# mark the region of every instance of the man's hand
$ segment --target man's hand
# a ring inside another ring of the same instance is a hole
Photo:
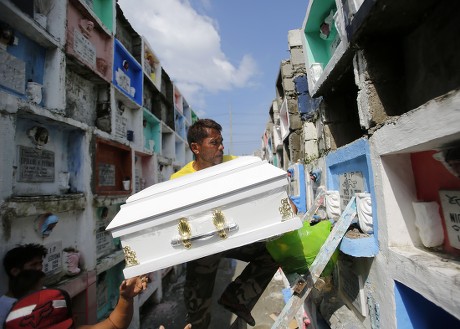
[[[147,288],[147,284],[148,280],[146,276],[138,276],[123,281],[121,284],[119,289],[120,293],[120,297],[121,297],[127,300],[131,299]]]

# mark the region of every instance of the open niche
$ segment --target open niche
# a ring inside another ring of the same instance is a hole
[[[95,158],[96,158],[94,171],[95,179],[95,193],[101,195],[111,195],[130,194],[132,190],[132,151],[128,146],[100,138],[96,138],[96,143]]]

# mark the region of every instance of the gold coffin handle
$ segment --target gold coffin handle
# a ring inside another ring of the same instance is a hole
[[[289,202],[288,198],[283,198],[281,201],[281,206],[278,208],[280,213],[282,217],[282,221],[285,221],[293,217],[294,215],[292,208]]]
[[[215,209],[212,213],[212,217],[213,223],[217,230],[217,232],[222,239],[226,239],[227,237],[226,227],[227,227],[224,214],[221,210]]]
[[[181,218],[178,225],[178,229],[180,237],[180,241],[186,249],[190,249],[191,247],[191,238],[192,236],[191,231],[191,227],[186,218]]]
[[[181,218],[178,225],[179,237],[176,237],[171,240],[171,246],[176,247],[182,245],[187,249],[191,249],[192,241],[205,240],[209,239],[215,236],[219,236],[221,239],[225,239],[228,237],[228,233],[233,232],[238,230],[238,225],[233,223],[229,224],[225,223],[225,218],[223,214],[220,210],[214,210],[213,213],[213,223],[216,228],[216,230],[201,234],[193,236],[191,233],[191,227],[186,218]]]
[[[129,245],[125,245],[123,248],[124,255],[125,259],[126,267],[130,267],[132,266],[139,265],[139,261],[138,261],[136,253]]]

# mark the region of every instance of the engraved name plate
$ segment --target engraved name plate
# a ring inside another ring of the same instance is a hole
[[[46,150],[39,150],[31,147],[19,146],[19,172],[18,181],[23,182],[28,182],[32,183],[39,182],[54,182],[55,178],[55,161],[54,152]]]

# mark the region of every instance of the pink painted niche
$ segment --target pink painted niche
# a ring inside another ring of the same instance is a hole
[[[72,0],[68,2],[67,15],[67,33],[66,53],[77,60],[82,67],[88,68],[100,77],[108,82],[112,80],[113,50],[113,39],[110,33],[101,23],[97,17],[90,12],[76,0]]]

